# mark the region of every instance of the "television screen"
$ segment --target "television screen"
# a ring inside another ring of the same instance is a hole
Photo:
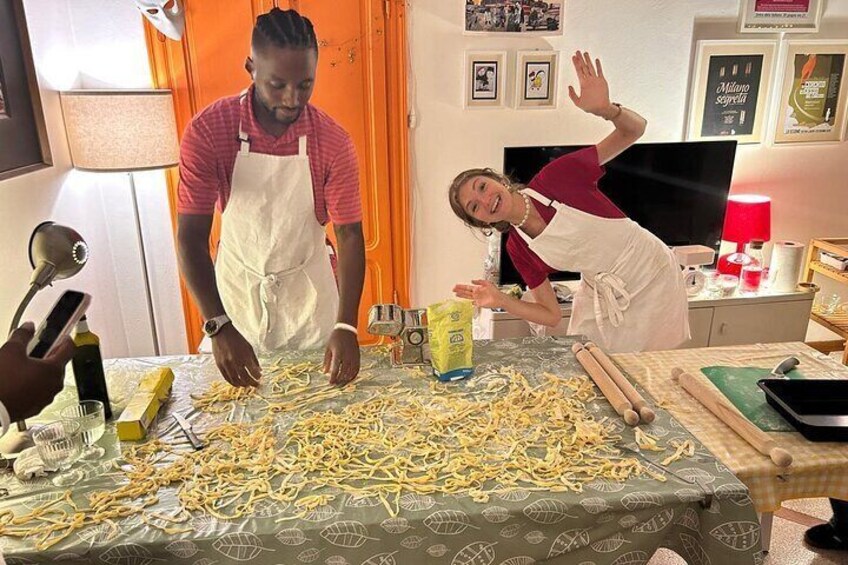
[[[735,157],[736,141],[721,141],[703,142],[647,143],[634,145],[605,165],[606,172],[599,182],[600,189],[629,217],[654,234],[669,246],[703,244],[718,251]],[[504,149],[504,172],[514,181],[526,184],[547,164],[560,156],[587,147],[578,146],[510,147]],[[506,237],[501,237],[500,284],[524,284],[506,253]],[[552,275],[550,280],[577,280],[578,273],[560,272]]]

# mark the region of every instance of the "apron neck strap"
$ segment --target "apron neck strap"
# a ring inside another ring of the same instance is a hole
[[[240,122],[239,126],[239,130],[238,139],[240,143],[240,147],[239,152],[242,154],[248,154],[250,151],[250,143],[249,138],[242,128]]]
[[[307,157],[307,138],[305,135],[299,137],[298,141],[299,145],[298,155],[301,157]]]
[[[558,210],[558,203],[552,199],[548,198],[531,188],[524,188],[519,192],[537,201],[547,207],[553,207]],[[514,228],[521,238],[525,240],[529,245],[534,239],[525,233],[521,228]]]
[[[531,188],[524,188],[521,192],[539,202],[545,206],[549,207],[553,205],[553,200],[542,195],[533,189]]]
[[[238,135],[238,139],[240,143],[240,148],[239,152],[244,155],[248,154],[250,151],[250,145],[249,136],[245,132],[243,128],[243,123],[241,117],[241,110],[240,112]],[[248,90],[245,89],[240,95],[239,102],[241,109],[246,101]]]

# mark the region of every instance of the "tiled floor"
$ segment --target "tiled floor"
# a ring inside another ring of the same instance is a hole
[[[796,522],[812,523],[817,519],[825,522],[831,517],[831,511],[827,499],[804,499],[785,502],[783,506],[791,512],[783,512],[783,518],[779,513],[774,518],[770,553],[764,561],[764,565],[848,565],[848,552],[827,552],[815,553],[803,544],[803,535],[808,526]],[[672,551],[662,549],[653,556],[647,565],[686,565],[686,561]]]

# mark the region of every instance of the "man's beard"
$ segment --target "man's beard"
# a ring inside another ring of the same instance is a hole
[[[302,106],[298,108],[293,112],[289,113],[282,109],[282,107],[269,105],[256,91],[255,99],[264,110],[276,122],[283,125],[290,125],[296,121],[300,116],[303,110]]]

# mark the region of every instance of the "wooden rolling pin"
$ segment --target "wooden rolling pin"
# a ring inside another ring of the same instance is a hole
[[[655,413],[648,405],[644,398],[634,387],[607,355],[597,346],[591,342],[587,342],[585,347],[602,367],[625,396],[631,403],[634,411],[638,412],[642,422],[648,424],[654,421],[656,417]]]
[[[631,426],[636,426],[639,422],[639,415],[634,411],[631,403],[611,379],[591,354],[579,343],[575,343],[572,350],[578,360],[605,397],[610,403],[616,412],[623,417],[625,423]]]
[[[717,391],[713,389],[704,382],[676,367],[672,371],[672,377],[677,379],[681,386],[718,418],[760,453],[771,458],[774,464],[780,467],[787,467],[792,464],[793,456],[782,448],[778,447],[777,443],[761,430],[748,420]]]

